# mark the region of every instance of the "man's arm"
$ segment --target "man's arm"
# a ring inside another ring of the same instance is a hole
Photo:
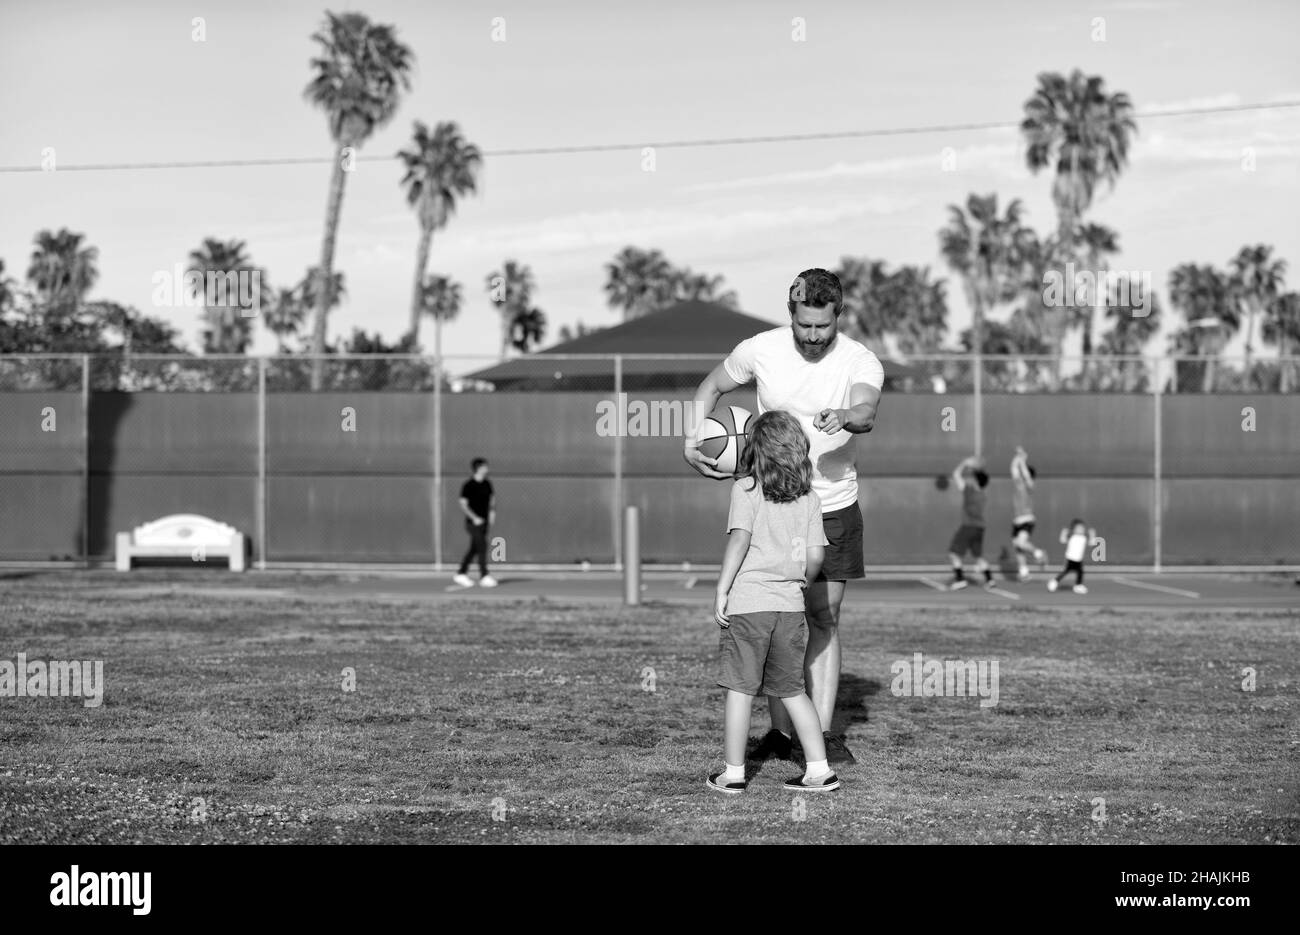
[[[955,486],[959,492],[963,491],[966,485],[966,481],[964,477],[964,470],[973,464],[975,459],[972,457],[967,457],[955,468],[951,476]]]
[[[699,443],[695,436],[704,417],[711,413],[719,400],[724,394],[741,386],[729,376],[723,364],[719,363],[697,388],[691,411],[693,424],[684,442],[684,457],[687,463],[699,473],[704,476],[716,479],[731,479],[732,475],[725,474],[716,470],[716,459],[706,458],[699,450]]]
[[[465,516],[476,523],[476,524],[482,522],[481,518],[474,514],[470,508],[468,500],[464,497],[460,497],[458,501],[460,507]]]
[[[735,527],[730,532],[715,593],[715,621],[724,628],[730,625],[724,611],[727,597],[750,546],[751,532]]]
[[[841,430],[856,434],[862,434],[872,431],[881,393],[880,389],[868,384],[852,384],[850,395],[850,407],[845,409],[824,409],[814,420],[814,427],[828,434],[833,434]]]

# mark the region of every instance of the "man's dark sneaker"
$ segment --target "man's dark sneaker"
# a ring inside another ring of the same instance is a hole
[[[828,792],[841,788],[841,783],[834,771],[826,774],[814,780],[807,780],[803,776],[795,777],[784,782],[783,787],[788,790],[795,791],[820,792]]]
[[[770,729],[763,737],[750,755],[748,759],[759,760],[765,760],[773,756],[786,760],[792,759],[792,740],[776,729]]]
[[[727,794],[738,794],[746,790],[748,783],[744,780],[727,780],[724,773],[716,773],[709,776],[706,784],[710,789]]]
[[[856,759],[848,748],[843,739],[824,731],[823,737],[829,763],[850,764],[856,763]]]

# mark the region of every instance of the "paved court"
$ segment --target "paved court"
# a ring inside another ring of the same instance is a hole
[[[1243,608],[1291,608],[1300,616],[1300,591],[1292,575],[1252,579],[1245,576],[1110,574],[1093,570],[1086,580],[1090,593],[1078,596],[1066,587],[1053,594],[1046,591],[1047,574],[1037,574],[1028,583],[999,581],[991,592],[975,584],[959,592],[949,592],[938,575],[916,575],[852,582],[846,598],[846,606],[894,605],[932,607],[1013,605],[1087,608],[1094,607],[1220,609]],[[448,575],[390,577],[346,576],[308,588],[317,597],[349,595],[420,601],[455,599],[485,601],[541,599],[622,602],[623,583],[619,574],[604,572],[574,573],[502,572],[496,589],[454,587]],[[653,572],[643,575],[642,600],[646,602],[696,602],[707,604],[712,601],[714,579],[711,575]]]

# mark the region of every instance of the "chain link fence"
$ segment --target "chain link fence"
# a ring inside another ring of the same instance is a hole
[[[474,457],[488,458],[499,498],[498,523],[490,534],[494,562],[520,565],[619,565],[623,505],[641,506],[644,561],[665,564],[718,562],[726,497],[682,462],[681,439],[693,425],[692,395],[718,355],[539,355],[510,358],[400,355],[340,355],[327,358],[314,390],[310,357],[0,356],[0,561],[111,560],[114,534],[171,512],[203,513],[249,533],[255,563],[373,563],[455,567],[468,537],[457,499]],[[886,362],[886,386],[875,431],[856,440],[869,562],[882,566],[940,562],[956,507],[934,482],[964,456],[978,451],[991,464],[990,517],[1002,511],[1009,494],[1005,463],[1016,445],[1026,446],[1041,476],[1037,497],[1047,526],[1081,514],[1111,534],[1109,561],[1158,568],[1172,564],[1291,565],[1298,563],[1296,473],[1300,457],[1300,360],[1155,358],[936,356]],[[757,411],[752,386],[723,400]]]

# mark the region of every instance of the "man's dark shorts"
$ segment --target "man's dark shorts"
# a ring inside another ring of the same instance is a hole
[[[806,616],[803,612],[764,611],[745,614],[728,614],[730,626],[720,631],[717,685],[749,695],[765,695],[782,698],[804,694],[804,666],[807,638]]]
[[[856,501],[848,506],[834,512],[822,513],[823,529],[829,544],[825,548],[825,555],[822,567],[816,581],[836,580],[841,581],[865,578],[863,551],[863,521],[859,505]]]
[[[1035,520],[1029,520],[1027,521],[1013,523],[1012,534],[1013,539],[1019,535],[1022,530],[1032,536],[1035,526]]]
[[[978,558],[982,557],[982,547],[984,535],[984,527],[968,525],[961,525],[953,536],[949,548],[949,552],[960,557],[969,552],[973,557]]]

